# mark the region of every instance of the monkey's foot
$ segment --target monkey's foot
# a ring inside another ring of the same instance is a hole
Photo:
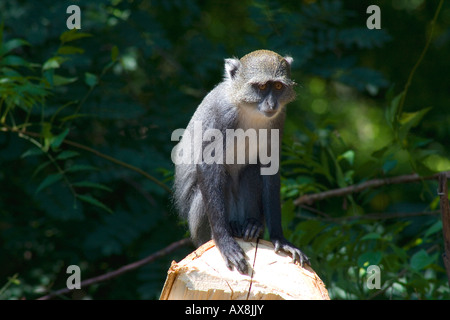
[[[258,220],[254,218],[248,218],[245,225],[243,229],[243,240],[246,241],[251,241],[255,240],[255,241],[259,238],[260,238],[263,232],[264,228],[263,224]]]
[[[274,251],[277,253],[281,250],[291,255],[294,261],[295,262],[299,262],[303,268],[304,264],[311,265],[309,260],[307,256],[299,249],[285,239],[272,239],[272,243],[274,244]]]
[[[239,245],[234,239],[230,237],[229,239],[224,239],[220,242],[216,242],[228,268],[232,271],[234,266],[242,274],[248,274],[248,265],[246,260],[246,256],[244,252]]]

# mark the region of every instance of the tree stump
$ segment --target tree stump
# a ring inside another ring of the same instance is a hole
[[[246,254],[249,265],[250,275],[242,275],[237,270],[230,271],[227,267],[213,240],[207,242],[178,263],[173,261],[168,273],[160,298],[162,300],[279,300],[283,299],[330,300],[324,284],[311,267],[307,266],[303,268],[299,265],[293,263],[291,257],[283,253],[275,253],[271,242],[261,240],[257,242],[246,242],[240,239],[236,239]]]

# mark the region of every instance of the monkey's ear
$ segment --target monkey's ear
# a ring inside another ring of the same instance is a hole
[[[294,59],[293,58],[289,56],[285,56],[284,58],[287,62],[290,66],[291,65]]]
[[[236,74],[239,69],[241,65],[240,61],[236,58],[231,58],[233,59],[225,59],[225,78],[229,80],[233,80],[235,78]]]

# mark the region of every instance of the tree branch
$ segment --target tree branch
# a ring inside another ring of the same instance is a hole
[[[318,220],[326,222],[335,222],[339,223],[357,220],[382,220],[403,218],[407,218],[420,216],[424,216],[437,215],[441,213],[438,209],[434,211],[412,212],[381,213],[369,213],[362,215],[355,216],[335,217],[337,218],[329,217],[314,217],[303,215],[298,216],[307,219]]]
[[[444,174],[448,177],[450,177],[450,171],[444,172],[428,176],[422,177],[417,174],[404,175],[400,176],[382,179],[377,179],[369,180],[359,184],[337,189],[330,190],[314,194],[309,194],[303,195],[298,198],[294,201],[294,205],[306,204],[310,205],[316,201],[317,201],[333,197],[339,197],[354,193],[357,193],[369,188],[375,188],[391,184],[396,184],[416,182],[420,181],[429,180],[437,180],[440,174]]]
[[[130,264],[124,266],[118,269],[99,276],[84,280],[80,282],[81,287],[86,287],[90,285],[112,279],[124,273],[134,270],[159,258],[163,256],[167,255],[177,249],[190,243],[192,241],[187,238],[175,242],[155,253],[145,258]],[[72,291],[72,289],[64,288],[53,292],[45,296],[39,298],[36,300],[48,300],[60,295],[68,293]]]
[[[143,170],[139,168],[122,161],[110,156],[100,152],[94,149],[73,141],[66,139],[62,142],[73,147],[84,150],[109,161],[138,173],[150,180],[162,188],[169,193],[173,192],[168,186],[154,177]],[[21,137],[28,137],[26,136],[35,137],[41,137],[41,134],[33,132],[22,130],[3,124],[1,128],[0,126],[0,131],[7,131],[17,133]]]
[[[448,190],[447,181],[448,175],[442,172],[439,176],[439,183],[438,194],[440,198],[440,204],[443,227],[444,248],[443,259],[447,274],[449,284],[450,286],[450,211],[448,195]]]

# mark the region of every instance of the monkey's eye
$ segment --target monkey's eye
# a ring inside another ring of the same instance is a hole
[[[284,85],[280,82],[276,82],[274,85],[274,87],[276,90],[280,90],[283,89]]]
[[[259,84],[258,87],[260,90],[265,90],[267,88],[267,84]]]

